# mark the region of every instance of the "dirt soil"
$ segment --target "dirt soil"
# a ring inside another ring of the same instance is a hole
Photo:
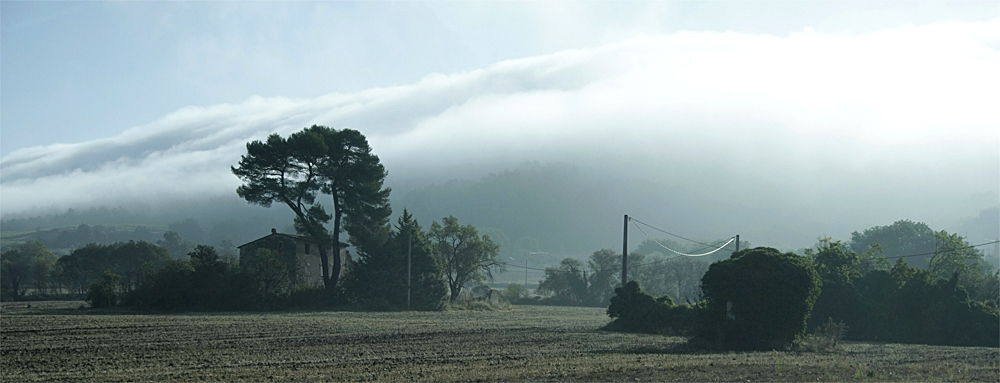
[[[83,302],[32,302],[0,303],[0,381],[480,381],[985,381],[1000,382],[1000,349],[871,343],[848,343],[833,353],[761,352],[711,352],[691,350],[682,338],[656,335],[615,333],[597,330],[609,321],[602,309],[530,306],[517,306],[509,311],[389,312],[380,313],[336,312],[154,314],[82,309]]]

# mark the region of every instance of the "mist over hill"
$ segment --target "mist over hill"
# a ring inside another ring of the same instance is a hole
[[[787,193],[777,193],[770,197],[759,189],[689,190],[693,182],[666,177],[661,179],[631,178],[624,172],[613,174],[596,169],[562,163],[525,162],[517,166],[490,173],[475,179],[457,179],[395,188],[391,196],[394,217],[408,209],[426,229],[432,222],[453,214],[464,224],[473,224],[500,244],[504,258],[521,263],[528,252],[543,253],[530,256],[534,265],[555,264],[564,256],[583,258],[602,247],[621,251],[623,214],[676,234],[700,241],[712,241],[740,234],[742,239],[754,244],[792,250],[812,246],[820,236],[831,236],[835,239],[848,240],[851,232],[904,219],[926,222],[936,230],[946,229],[968,237],[973,244],[998,235],[997,207],[988,208],[989,196],[970,199],[965,206],[957,205],[951,220],[934,218],[931,214],[892,215],[868,212],[864,209],[829,211],[828,206],[801,204],[802,197]],[[166,208],[146,206],[73,209],[60,214],[36,215],[7,215],[2,222],[4,232],[27,232],[57,228],[72,228],[82,224],[118,227],[148,226],[153,233],[134,239],[155,240],[167,229],[179,231],[185,239],[217,246],[226,242],[238,245],[268,234],[271,228],[292,233],[292,213],[280,204],[267,208],[248,204],[233,193],[230,197],[217,197],[172,204]],[[750,192],[759,191],[757,198],[723,203],[717,197],[727,191]],[[648,236],[632,226],[629,237],[630,249],[635,249]],[[657,238],[673,238],[668,235],[647,229],[647,233]]]
[[[603,247],[620,248],[623,214],[690,238],[712,240],[737,235],[754,244],[789,249],[811,246],[820,235],[848,239],[850,232],[903,219],[924,222],[936,229],[951,228],[1000,203],[1000,154],[995,105],[1000,104],[997,42],[1000,20],[898,27],[851,35],[820,34],[809,31],[782,36],[707,31],[638,36],[602,45],[498,62],[480,69],[450,74],[431,73],[416,83],[308,98],[253,97],[242,102],[187,107],[116,135],[77,142],[18,148],[0,157],[0,216],[5,234],[83,224],[152,225],[161,231],[189,218],[197,221],[207,240],[241,242],[269,233],[270,227],[289,232],[292,215],[279,205],[268,209],[246,204],[234,194],[239,181],[229,170],[246,151],[246,143],[273,134],[288,135],[313,124],[362,131],[387,170],[394,214],[409,208],[424,226],[451,214],[497,237],[510,257],[529,251],[581,256]],[[971,235],[986,236],[991,231],[962,227]],[[645,236],[633,230],[629,242],[638,244]]]

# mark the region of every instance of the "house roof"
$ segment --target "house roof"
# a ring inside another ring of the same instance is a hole
[[[278,232],[274,229],[272,229],[272,233],[270,234],[251,241],[237,247],[237,248],[241,248],[256,242],[277,236],[289,238],[293,240],[301,242],[305,242],[315,244],[315,242],[310,237],[295,234],[281,233]],[[344,248],[349,247],[349,244],[341,242],[341,247]]]

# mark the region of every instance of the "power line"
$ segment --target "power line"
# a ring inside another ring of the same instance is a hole
[[[544,272],[545,270],[546,269],[541,269],[512,264],[504,262],[499,262],[502,264],[509,267],[516,267],[518,268]]]
[[[653,261],[642,263],[635,263],[629,266],[634,270],[637,269],[643,269],[650,266],[656,266],[655,259]],[[680,258],[685,258],[681,255],[671,257],[662,259],[664,263],[665,262]],[[709,247],[705,247],[696,251],[700,251],[706,249],[710,247],[719,247],[718,243],[719,244],[725,240],[719,240],[716,245],[710,245]],[[645,256],[649,254],[641,254]]]
[[[995,240],[993,241],[976,245],[972,245],[959,248],[951,249],[939,250],[932,252],[916,254],[906,255],[899,256],[885,257],[887,259],[891,259],[911,257],[927,255],[934,255],[945,252],[962,250],[972,248],[984,246],[993,244],[1000,243],[1000,240]]]
[[[735,240],[735,237],[731,237],[726,243],[720,246],[716,246],[715,250],[700,254],[689,254],[680,252],[672,249],[664,245],[648,234],[642,228],[637,225],[634,226],[638,229],[656,244],[665,249],[681,256],[697,257],[711,254],[716,252],[720,250],[725,246]]]
[[[632,217],[629,217],[629,221],[633,221],[646,226],[654,230],[682,239],[692,242],[711,247],[715,247],[714,246],[698,241],[694,240],[675,234],[671,233],[648,224],[638,220]],[[732,252],[732,250],[726,249],[725,250]]]

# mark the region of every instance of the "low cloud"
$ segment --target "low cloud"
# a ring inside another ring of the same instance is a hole
[[[782,200],[787,211],[799,207],[818,212],[824,204],[868,225],[880,217],[926,207],[940,218],[971,194],[996,191],[1000,185],[1000,121],[995,110],[1000,100],[1000,20],[984,23],[950,23],[885,30],[856,36],[825,35],[805,32],[783,37],[710,32],[690,32],[635,37],[615,44],[502,62],[471,72],[431,75],[411,85],[301,99],[255,97],[241,103],[184,108],[151,123],[129,129],[117,136],[84,142],[23,148],[0,159],[0,194],[3,214],[58,208],[162,202],[232,195],[239,181],[228,171],[245,151],[245,143],[275,133],[286,135],[314,123],[364,132],[390,172],[390,183],[411,184],[477,176],[528,160],[565,162],[626,180],[655,179],[658,185],[677,183],[703,201],[719,201],[721,206],[749,206],[756,211]]]

